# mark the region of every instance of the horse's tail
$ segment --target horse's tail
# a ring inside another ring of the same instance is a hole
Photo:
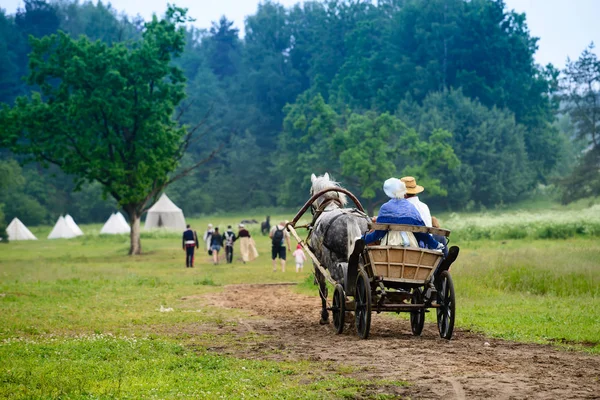
[[[347,225],[347,235],[348,247],[347,245],[348,252],[347,257],[350,257],[354,250],[355,242],[357,238],[361,237],[362,233],[361,228],[356,218],[349,218]]]

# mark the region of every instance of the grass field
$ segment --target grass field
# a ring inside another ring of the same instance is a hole
[[[128,257],[129,239],[125,236],[98,236],[100,225],[83,225],[86,236],[70,240],[45,240],[52,227],[35,227],[31,229],[41,240],[34,242],[15,242],[0,246],[0,398],[356,398],[372,383],[348,377],[350,371],[331,366],[327,369],[310,361],[290,363],[241,359],[206,351],[208,345],[222,344],[232,346],[239,340],[262,340],[255,337],[236,338],[226,335],[194,334],[196,326],[235,323],[236,311],[208,307],[200,301],[182,302],[181,297],[221,291],[223,285],[235,283],[310,282],[310,268],[297,275],[290,265],[285,273],[272,273],[269,255],[270,242],[258,232],[259,226],[251,225],[250,230],[257,242],[260,258],[253,262],[213,265],[202,252],[197,259],[197,268],[185,269],[179,234],[152,232],[142,234],[143,256]],[[498,227],[524,224],[534,231],[542,226],[569,230],[574,218],[555,218],[555,211],[540,219],[533,214],[520,213],[518,218],[485,215],[445,216],[444,224],[453,230],[453,243],[461,246],[461,255],[452,269],[457,293],[457,326],[511,340],[554,344],[600,354],[600,243],[593,227],[600,224],[598,208],[579,210],[562,210],[583,217],[575,221],[585,227],[560,239],[529,234],[516,238],[499,235],[467,235],[468,230],[503,231]],[[262,220],[263,216],[227,215],[189,220],[200,235],[209,221],[222,228],[246,218]],[[297,289],[317,296],[317,289],[303,283]],[[277,215],[271,221],[291,219],[292,215]]]

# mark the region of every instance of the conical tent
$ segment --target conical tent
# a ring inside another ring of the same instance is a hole
[[[157,228],[163,228],[175,230],[185,230],[186,225],[184,216],[182,210],[179,208],[163,193],[159,200],[148,210],[145,225],[146,230]]]
[[[130,228],[122,214],[118,212],[111,215],[102,228],[100,232],[102,234],[121,234],[130,233]]]
[[[72,238],[78,236],[77,232],[73,231],[73,228],[68,224],[63,216],[60,216],[51,232],[48,237],[48,239],[68,238]]]
[[[6,229],[8,235],[9,241],[26,240],[38,240],[31,232],[18,218],[14,218],[11,222]]]
[[[76,236],[79,236],[84,235],[83,231],[80,229],[73,219],[68,213],[65,217],[65,220],[66,222],[76,234]]]
[[[115,215],[116,219],[118,220],[120,225],[128,227],[127,228],[127,233],[131,232],[130,231],[130,227],[124,216],[120,212],[116,212]]]
[[[103,226],[100,231],[100,234],[112,234],[112,227],[115,216],[114,212],[108,219]]]

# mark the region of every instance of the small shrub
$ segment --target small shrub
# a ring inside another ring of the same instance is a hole
[[[527,237],[528,236],[528,232],[526,228],[524,227],[506,227],[506,229],[503,233],[502,235],[502,239],[523,239]]]
[[[201,280],[197,279],[193,282],[194,285],[211,286],[219,286],[218,284],[213,281],[212,277],[205,277]]]
[[[139,277],[136,282],[138,286],[142,286],[157,287],[161,285],[161,280],[157,277]]]

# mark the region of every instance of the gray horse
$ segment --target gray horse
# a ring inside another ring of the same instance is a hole
[[[331,191],[318,198],[313,204],[313,214],[317,217],[313,224],[309,247],[323,267],[327,269],[333,279],[341,284],[348,290],[348,261],[354,250],[356,239],[368,230],[368,216],[356,209],[346,208],[347,199],[345,194]],[[326,279],[315,266],[315,275],[319,285],[320,296],[322,301],[321,324],[327,324],[329,315],[326,302],[327,294]],[[341,187],[338,183],[331,180],[327,172],[323,176],[317,177],[312,173],[311,179],[312,183],[311,196],[325,189]]]

